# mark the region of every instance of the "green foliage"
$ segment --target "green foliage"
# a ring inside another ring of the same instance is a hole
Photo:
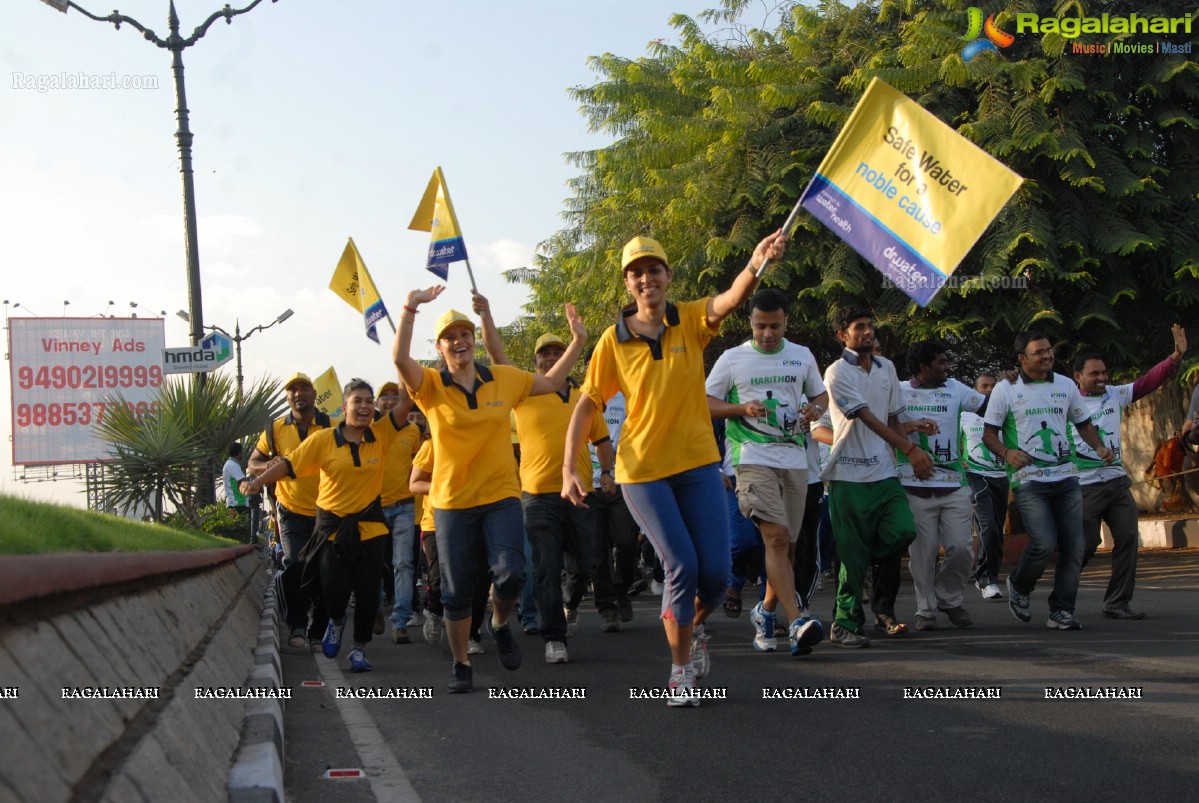
[[[186,511],[178,510],[167,517],[164,523],[170,527],[181,530],[191,530],[198,529],[207,534],[244,543],[252,543],[249,512],[241,513],[221,503],[204,506],[195,511],[195,523]]]
[[[165,504],[181,512],[191,527],[199,527],[198,507],[212,494],[201,493],[204,477],[220,477],[214,469],[223,463],[230,444],[258,434],[285,407],[275,380],[261,379],[239,398],[233,379],[219,374],[210,376],[202,387],[194,377],[167,380],[158,390],[150,412],[138,413],[119,398],[111,399],[104,420],[95,426],[96,435],[110,443],[112,459],[105,463],[104,483],[109,492],[108,506],[113,510],[126,511],[148,508],[156,521],[163,521]]]
[[[1199,65],[1188,56],[1092,56],[1072,52],[1073,43],[1109,42],[1116,35],[1020,35],[1010,49],[961,61],[966,0],[880,0],[877,4],[781,3],[758,29],[743,20],[760,6],[744,0],[724,0],[720,8],[694,19],[676,15],[677,44],[655,42],[645,57],[594,56],[595,85],[570,90],[591,130],[616,137],[610,146],[568,155],[581,174],[572,182],[562,229],[543,243],[530,276],[532,329],[520,320],[506,334],[519,354],[545,326],[560,326],[563,302],[578,301],[589,330],[598,335],[627,301],[619,275],[619,251],[627,238],[645,233],[662,241],[675,272],[672,298],[691,299],[725,289],[760,237],[782,224],[871,78],[877,76],[903,91],[1027,180],[968,255],[956,274],[961,286],[944,290],[922,311],[897,290],[884,288],[878,273],[809,216],[803,214],[785,259],[766,278],[793,299],[788,336],[811,345],[823,359],[837,351],[827,322],[835,306],[864,299],[875,308],[888,356],[899,356],[908,342],[933,337],[948,339],[969,365],[1003,363],[1015,333],[1033,326],[1049,331],[1065,358],[1076,348],[1098,349],[1114,369],[1146,368],[1170,349],[1169,323],[1183,321],[1199,299],[1199,223],[1194,211],[1199,192]],[[1016,10],[1045,16],[1091,14],[1177,15],[1179,6],[1163,2],[1021,0],[1005,7],[983,4],[1011,32]],[[731,316],[722,334],[730,343],[745,337],[745,317]],[[1027,285],[1022,289],[1000,286],[1015,279]]]
[[[179,551],[232,546],[232,541],[191,530],[185,531],[144,523],[108,514],[36,502],[0,495],[0,554],[38,554],[62,552],[131,552],[156,550]]]

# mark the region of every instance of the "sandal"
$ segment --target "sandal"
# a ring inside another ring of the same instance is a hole
[[[896,620],[891,616],[876,616],[875,629],[883,633],[889,637],[897,637],[906,636],[908,632],[907,625]]]
[[[726,615],[731,618],[736,618],[740,616],[742,612],[742,597],[736,596],[731,592],[727,592],[725,600],[723,604],[723,609]]]

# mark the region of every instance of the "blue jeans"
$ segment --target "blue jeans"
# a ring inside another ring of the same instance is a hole
[[[393,541],[392,546],[392,555],[394,582],[394,604],[391,619],[391,623],[394,629],[406,629],[413,613],[411,609],[414,583],[414,570],[413,563],[415,527],[415,508],[413,499],[406,499],[382,509],[389,525]]]
[[[535,594],[542,621],[541,634],[545,640],[566,641],[566,621],[563,609],[562,574],[564,567],[563,554],[568,553],[574,558],[578,575],[575,587],[584,588],[589,584],[597,562],[596,539],[596,515],[594,494],[587,495],[588,508],[577,508],[557,493],[535,494],[523,493],[522,498],[525,528],[532,548]]]
[[[1050,610],[1074,613],[1084,548],[1082,517],[1082,495],[1077,477],[1049,482],[1024,482],[1014,489],[1015,499],[1031,541],[1008,577],[1012,587],[1021,594],[1031,594],[1056,548],[1058,555],[1052,592],[1048,601]]]
[[[716,607],[723,600],[731,567],[730,536],[728,526],[729,514],[719,464],[712,463],[655,481],[622,484],[622,490],[630,511],[653,546],[663,565],[665,577],[665,589],[662,600],[662,617],[685,626],[694,622],[696,597],[704,607]]]
[[[538,613],[535,596],[534,584],[526,582],[522,588],[519,615],[522,626],[529,627],[529,626],[538,627]],[[526,530],[524,534],[524,554],[526,566],[533,566],[533,558],[532,547]]]
[[[478,549],[481,541],[485,548],[496,599],[515,600],[519,594],[525,578],[523,516],[520,501],[513,496],[490,504],[455,510],[434,509],[436,544],[441,573],[442,597],[445,618],[452,621],[470,619],[476,584],[487,583],[486,573],[480,570]]]
[[[741,513],[736,495],[736,478],[730,478],[734,487],[725,490],[730,529],[731,565],[728,586],[741,590],[747,580],[756,580],[765,575],[764,556],[764,549],[761,537],[755,525]],[[763,583],[762,596],[765,592],[765,587]]]

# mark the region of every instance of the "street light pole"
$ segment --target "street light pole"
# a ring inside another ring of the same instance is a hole
[[[237,392],[239,401],[243,394],[243,381],[242,342],[249,339],[253,334],[270,328],[287,320],[294,314],[293,310],[288,308],[270,323],[256,326],[249,330],[243,335],[240,329],[240,320],[235,321],[235,329],[232,335],[220,326],[210,324],[203,328],[220,332],[233,341],[235,349]],[[178,316],[187,320],[187,314],[180,310]]]
[[[249,12],[263,0],[253,0],[243,9],[233,9],[227,4],[222,10],[215,12],[186,39],[179,35],[179,20],[172,0],[169,7],[169,36],[164,40],[132,18],[115,11],[110,15],[102,17],[93,14],[70,0],[42,0],[65,14],[72,7],[92,20],[110,23],[118,30],[125,23],[138,30],[146,40],[172,52],[172,65],[177,103],[176,112],[178,127],[175,135],[180,155],[182,177],[189,306],[192,345],[197,347],[203,336],[203,320],[196,209],[191,153],[193,138],[189,125],[182,56],[183,50],[195,44],[218,18],[223,17],[229,25],[233,17]],[[203,385],[204,375],[200,374],[199,383]]]

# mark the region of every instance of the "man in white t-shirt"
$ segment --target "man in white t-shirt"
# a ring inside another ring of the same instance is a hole
[[[1132,383],[1113,386],[1107,383],[1108,375],[1102,356],[1094,352],[1085,352],[1077,357],[1074,364],[1074,376],[1100,438],[1114,452],[1114,460],[1109,463],[1099,459],[1085,443],[1081,442],[1074,427],[1069,431],[1075,464],[1079,469],[1082,497],[1084,546],[1082,565],[1086,565],[1101,543],[1101,520],[1109,525],[1113,541],[1111,578],[1104,594],[1103,614],[1106,618],[1122,620],[1144,619],[1144,612],[1134,612],[1130,606],[1134,589],[1139,538],[1138,511],[1130,490],[1131,482],[1121,460],[1121,418],[1129,405],[1160,387],[1175,374],[1187,348],[1185,330],[1176,323],[1172,328],[1175,349],[1170,355]]]
[[[226,506],[240,512],[248,509],[247,497],[239,490],[239,482],[247,477],[239,461],[242,451],[242,446],[240,442],[233,442],[228,448],[228,458],[223,467],[223,480]]]
[[[897,478],[893,450],[900,450],[910,460],[915,477],[923,479],[932,475],[932,458],[907,440],[899,417],[905,410],[894,365],[886,358],[872,354],[874,342],[873,314],[867,307],[855,305],[839,308],[833,319],[834,330],[846,349],[825,372],[834,441],[822,477],[828,483],[831,523],[841,565],[831,643],[845,647],[867,647],[861,598],[868,566],[900,556],[917,536],[906,494]],[[892,626],[893,616],[876,614],[876,625]]]
[[[1058,553],[1047,627],[1060,630],[1081,630],[1081,625],[1074,615],[1084,548],[1082,525],[1082,496],[1067,434],[1069,425],[1074,424],[1081,439],[1093,449],[1097,459],[1106,463],[1113,461],[1113,451],[1101,442],[1077,386],[1066,377],[1053,373],[1054,351],[1047,336],[1038,332],[1021,332],[1014,341],[1019,368],[1017,380],[1000,382],[992,393],[985,416],[984,444],[1005,461],[1015,498],[1030,539],[1018,563],[1007,578],[1009,608],[1019,621],[1031,621],[1029,597],[1055,549]]]
[[[706,382],[709,411],[714,418],[728,419],[725,438],[736,474],[736,492],[741,513],[756,524],[764,545],[767,582],[765,597],[749,614],[756,631],[753,646],[760,651],[773,651],[776,647],[774,632],[775,610],[781,600],[787,620],[792,655],[805,655],[824,638],[823,626],[809,615],[808,600],[797,596],[793,569],[797,548],[808,491],[805,437],[799,420],[814,421],[824,413],[829,399],[811,350],[786,340],[786,297],[775,288],[757,292],[750,301],[751,340],[720,355]]]
[[[978,412],[986,406],[986,397],[948,376],[949,362],[947,345],[937,341],[922,341],[910,345],[906,363],[912,378],[902,386],[905,411],[901,417],[910,442],[933,457],[933,475],[925,480],[916,478],[906,455],[896,451],[898,474],[908,498],[918,536],[908,549],[917,605],[915,620],[916,630],[936,630],[938,610],[959,628],[974,624],[963,604],[965,583],[973,562],[970,494],[963,467],[958,434],[961,414]]]

